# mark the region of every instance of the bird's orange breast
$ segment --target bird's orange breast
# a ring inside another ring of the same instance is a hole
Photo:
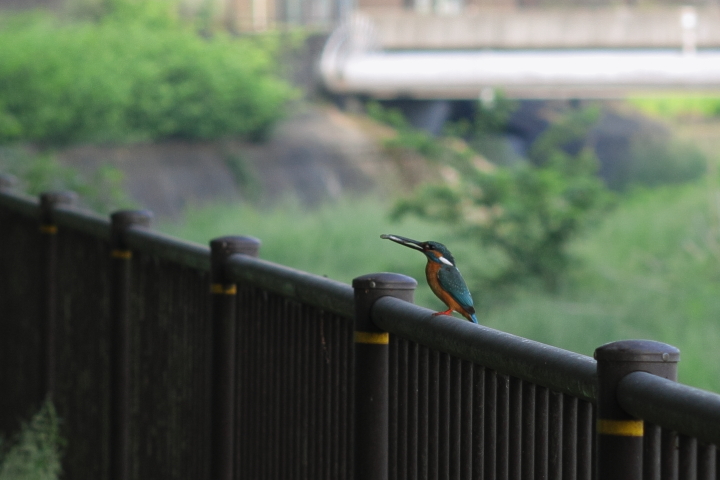
[[[465,310],[459,304],[446,290],[442,288],[439,282],[438,275],[439,270],[443,267],[438,262],[428,261],[425,270],[427,280],[430,287],[433,292],[439,298],[450,308],[455,311],[462,313]]]

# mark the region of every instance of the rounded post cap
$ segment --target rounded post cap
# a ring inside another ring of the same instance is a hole
[[[133,226],[149,227],[153,218],[152,212],[148,210],[122,210],[114,212],[110,215],[112,227],[115,229],[124,229]]]
[[[44,209],[50,209],[62,205],[70,206],[75,204],[79,198],[77,193],[72,191],[51,191],[40,194],[40,206]]]
[[[411,277],[402,274],[382,272],[380,273],[367,274],[353,279],[352,285],[354,289],[373,290],[414,290],[417,286],[417,281]]]
[[[255,257],[259,257],[259,250],[261,245],[261,241],[255,237],[245,236],[224,236],[210,240],[210,246],[212,254],[224,258],[236,253],[243,254]]]
[[[680,351],[676,347],[660,342],[649,340],[625,340],[609,343],[601,346],[596,349],[594,355],[595,359],[599,361],[622,362],[642,362],[675,363],[679,362],[680,358]]]
[[[17,178],[13,175],[9,174],[0,174],[0,190],[7,189],[11,189],[17,186],[19,182]]]

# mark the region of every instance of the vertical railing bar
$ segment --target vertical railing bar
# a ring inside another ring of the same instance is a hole
[[[717,472],[716,471],[716,449],[715,445],[700,444],[698,447],[698,469],[697,480],[715,480]]]
[[[562,436],[563,430],[563,395],[557,392],[551,391],[549,395],[549,412],[548,435],[548,478],[551,480],[562,480],[562,462],[563,440]]]
[[[461,387],[462,397],[460,414],[461,428],[461,468],[459,476],[460,480],[472,480],[473,440],[473,407],[474,399],[473,395],[474,391],[474,364],[470,362],[464,361],[462,365]]]
[[[677,433],[666,429],[661,429],[661,480],[678,480],[678,437]]]
[[[321,400],[318,404],[320,408],[320,413],[322,420],[320,451],[320,465],[322,469],[319,478],[329,478],[329,474],[330,470],[328,461],[330,460],[328,445],[331,426],[330,415],[330,403],[332,396],[332,386],[330,383],[330,371],[328,335],[329,329],[327,316],[322,311],[316,312],[316,318],[320,316],[320,333],[321,345],[319,350],[320,356],[320,369],[321,377],[320,388]]]
[[[302,305],[293,303],[291,310],[291,314],[288,320],[292,337],[291,360],[293,364],[292,374],[293,394],[291,405],[292,416],[291,425],[291,461],[290,478],[302,478],[304,459],[303,455],[304,437],[304,406],[305,402],[304,391],[304,376],[306,369],[303,363],[303,354],[306,347],[303,342]]]
[[[419,346],[418,379],[418,415],[419,419],[418,428],[418,480],[429,480],[428,470],[429,444],[428,432],[429,430],[429,407],[428,402],[430,393],[429,374],[429,348],[421,345]]]
[[[252,392],[248,392],[252,399],[252,403],[250,411],[250,428],[247,433],[252,436],[250,447],[251,454],[249,460],[251,478],[260,478],[262,465],[264,458],[263,445],[262,411],[265,407],[262,396],[262,374],[265,370],[263,340],[262,324],[267,311],[267,292],[262,290],[260,299],[256,304],[256,312],[253,316],[251,354],[253,367],[252,382],[248,385]]]
[[[440,388],[439,378],[440,376],[440,353],[435,350],[430,350],[429,365],[429,393],[428,406],[429,410],[428,447],[428,478],[434,480],[439,478],[439,422]]]
[[[440,378],[439,379],[439,412],[438,416],[439,420],[438,435],[438,480],[449,480],[450,466],[450,420],[451,416],[450,407],[450,355],[441,351],[439,359]]]
[[[340,371],[341,359],[343,351],[340,333],[342,325],[340,319],[333,317],[332,319],[331,353],[332,378],[331,385],[333,393],[332,411],[330,420],[332,430],[331,447],[332,451],[329,478],[336,479],[341,479],[346,477],[340,470],[340,447],[341,443],[340,432],[340,404],[342,396],[340,376]]]
[[[299,327],[301,332],[299,336],[301,343],[299,363],[302,367],[300,376],[302,383],[302,392],[299,403],[301,406],[300,417],[302,420],[299,426],[298,436],[301,472],[300,478],[313,478],[311,451],[312,451],[311,438],[313,434],[312,429],[311,415],[313,396],[313,390],[311,384],[312,369],[310,367],[312,359],[311,352],[311,343],[312,339],[311,324],[307,316],[307,306],[301,305],[299,312]]]
[[[661,476],[661,430],[659,426],[645,421],[644,427],[643,450],[643,480],[660,480]]]
[[[259,396],[258,409],[256,413],[259,419],[259,430],[258,455],[259,459],[258,478],[269,478],[270,459],[273,455],[271,443],[272,432],[270,423],[274,407],[271,395],[271,380],[273,372],[272,339],[272,331],[267,319],[272,318],[276,297],[271,293],[264,304],[263,312],[259,318],[263,320],[258,325],[258,333],[260,337],[259,348],[259,361],[262,366],[258,373],[258,388]]]
[[[265,355],[264,356],[264,374],[262,380],[264,396],[262,409],[264,421],[262,433],[264,446],[261,478],[272,479],[274,467],[277,462],[277,452],[274,445],[275,433],[274,416],[278,407],[276,403],[279,399],[275,394],[275,376],[277,372],[275,349],[275,345],[277,341],[275,321],[279,298],[273,294],[268,303],[262,326]]]
[[[536,385],[528,382],[523,382],[522,392],[523,400],[522,437],[521,478],[524,480],[535,480],[535,439],[536,417],[536,394],[537,389]]]
[[[575,480],[577,475],[577,454],[579,446],[578,441],[578,398],[572,396],[566,395],[563,400],[562,444],[562,480]]]
[[[408,341],[404,339],[400,338],[397,343],[398,351],[398,363],[397,380],[398,384],[397,401],[397,461],[397,480],[403,480],[407,478],[408,440],[408,398],[409,394],[408,389]]]
[[[496,480],[497,456],[497,372],[490,370],[486,370],[485,381],[485,432],[484,445],[485,449],[484,468],[485,479]]]
[[[463,411],[461,402],[462,394],[461,390],[462,386],[462,367],[461,360],[451,356],[450,361],[449,392],[449,405],[448,412],[450,416],[449,443],[449,478],[456,479],[460,478],[461,460],[461,426],[464,419],[460,418]]]
[[[270,462],[273,467],[274,473],[273,478],[280,480],[288,478],[283,473],[287,452],[284,444],[287,433],[287,423],[283,420],[288,409],[286,404],[288,379],[286,373],[288,363],[286,357],[289,346],[287,342],[287,319],[286,312],[287,298],[278,298],[276,302],[275,315],[273,319],[274,327],[274,334],[278,338],[272,343],[275,347],[273,354],[274,369],[275,371],[273,377],[275,381],[273,396],[274,400],[274,409],[272,434],[274,438],[273,455],[275,461]]]
[[[292,434],[292,409],[288,404],[288,400],[296,398],[293,391],[292,376],[291,372],[293,367],[291,354],[294,337],[290,336],[291,328],[289,321],[292,307],[290,300],[284,299],[281,305],[279,320],[282,340],[278,351],[280,370],[279,390],[278,394],[282,400],[279,410],[278,415],[279,457],[278,479],[284,479],[291,478],[289,469],[292,454],[290,438]]]
[[[416,342],[409,343],[408,362],[408,389],[409,393],[408,406],[408,423],[407,434],[408,440],[407,477],[414,480],[418,478],[418,422],[419,418],[418,411],[418,399],[419,395],[418,384],[418,352],[419,346]]]
[[[679,480],[696,480],[697,476],[697,439],[693,437],[689,437],[684,435],[679,435],[678,469],[678,476]]]
[[[547,388],[538,386],[536,390],[536,406],[535,451],[535,479],[542,480],[548,479],[548,437],[549,431],[548,427],[549,415],[549,391]]]
[[[350,479],[352,475],[352,465],[351,461],[352,449],[352,420],[350,417],[353,411],[352,396],[353,374],[353,343],[350,335],[352,331],[351,327],[347,321],[343,320],[340,336],[344,345],[344,349],[340,366],[339,373],[342,394],[340,408],[340,419],[342,443],[341,453],[341,461],[339,466],[341,474],[340,479]]]
[[[310,336],[307,344],[309,347],[309,356],[308,367],[310,374],[309,383],[310,399],[310,423],[308,443],[310,444],[309,453],[309,463],[310,469],[309,474],[312,479],[319,479],[320,475],[318,464],[318,450],[320,423],[318,417],[318,401],[317,396],[318,390],[318,353],[319,339],[318,330],[319,322],[316,321],[311,314],[311,307],[305,307],[305,316]]]
[[[236,417],[234,437],[236,442],[234,468],[234,478],[245,476],[247,446],[246,448],[247,434],[244,434],[247,415],[247,393],[240,396],[239,392],[244,390],[249,373],[247,355],[248,350],[247,345],[247,336],[248,332],[247,321],[251,295],[247,285],[239,283],[238,290],[237,306],[238,310],[237,331],[237,368],[238,374],[236,380]]]
[[[485,403],[486,399],[485,392],[485,378],[486,370],[483,366],[475,364],[473,368],[473,413],[472,417],[473,427],[473,457],[472,461],[473,467],[473,478],[477,480],[482,480],[486,478],[484,475],[484,457]]]
[[[509,480],[521,480],[522,443],[522,433],[523,409],[522,404],[523,382],[519,379],[515,377],[510,377],[509,422],[509,451],[508,456],[509,460],[508,471],[508,476]]]
[[[398,457],[399,443],[398,431],[399,417],[399,407],[398,409],[400,391],[399,380],[400,361],[399,344],[402,340],[399,336],[391,336],[389,347],[389,370],[388,374],[389,378],[389,423],[388,427],[389,433],[389,443],[388,447],[389,465],[389,479],[399,479],[398,475],[399,461]]]
[[[595,435],[593,431],[594,419],[594,408],[592,404],[582,400],[578,400],[578,430],[577,439],[578,443],[577,464],[577,480],[592,480],[594,471],[593,464],[593,440]]]
[[[510,397],[510,380],[508,376],[497,374],[497,412],[496,416],[497,442],[496,480],[507,480],[509,469],[509,445],[510,411],[509,407]]]

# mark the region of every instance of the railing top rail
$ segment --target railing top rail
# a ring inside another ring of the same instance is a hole
[[[315,306],[344,317],[350,318],[354,317],[354,292],[351,286],[341,282],[248,256],[235,254],[229,258],[228,265],[228,275],[237,281],[248,282],[292,299]]]
[[[72,207],[58,207],[53,210],[53,220],[60,226],[64,226],[107,241],[110,239],[110,223],[108,219],[95,213]]]
[[[35,219],[40,219],[40,211],[39,202],[37,198],[19,194],[17,193],[6,190],[0,190],[0,206],[4,207],[19,214]]]
[[[592,358],[461,320],[453,321],[432,315],[433,311],[390,297],[383,297],[376,302],[372,312],[374,322],[381,328],[416,342],[466,360],[480,364],[502,373],[589,401],[596,400],[596,362]]]
[[[698,438],[700,441],[720,445],[720,395],[672,381],[646,372],[639,371],[627,375],[618,384],[618,400],[623,409],[632,415],[670,430],[686,435]]]
[[[205,271],[210,271],[210,248],[193,242],[186,241],[142,227],[131,227],[124,232],[124,240],[129,248],[172,262],[176,262],[185,266]]]

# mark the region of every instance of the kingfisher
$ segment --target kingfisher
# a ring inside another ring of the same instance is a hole
[[[447,248],[443,244],[433,241],[421,242],[396,235],[382,234],[381,238],[389,240],[424,253],[428,260],[425,270],[427,281],[431,289],[449,308],[445,311],[435,313],[434,315],[451,315],[452,311],[456,311],[473,323],[479,323],[476,317],[472,298],[468,288],[455,263],[455,259]]]

